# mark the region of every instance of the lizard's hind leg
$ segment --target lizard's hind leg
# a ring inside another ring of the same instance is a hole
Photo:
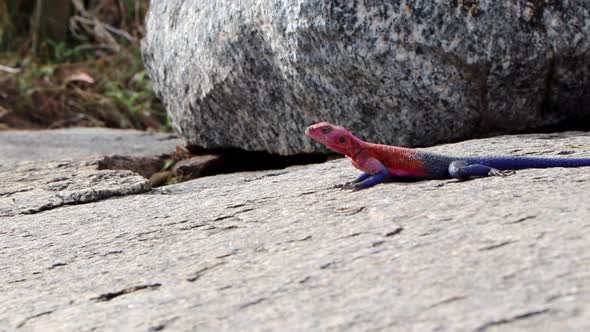
[[[450,163],[448,170],[450,177],[459,179],[463,180],[475,177],[500,176],[505,176],[510,175],[516,173],[512,170],[501,170],[487,166],[475,163],[470,163],[466,161],[454,161]]]

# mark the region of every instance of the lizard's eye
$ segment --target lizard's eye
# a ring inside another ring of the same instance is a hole
[[[343,143],[342,144],[346,142],[346,140],[344,136],[341,136],[339,139],[339,143]]]
[[[325,126],[321,128],[322,135],[323,134],[328,134],[331,130],[332,128],[329,126]]]

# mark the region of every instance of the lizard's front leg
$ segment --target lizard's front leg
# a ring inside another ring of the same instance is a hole
[[[371,174],[363,172],[356,178],[352,181],[347,182],[343,184],[337,185],[336,184],[335,188],[346,189],[354,189],[354,185],[363,181],[367,179],[372,176]]]
[[[384,182],[386,180],[390,177],[390,173],[387,169],[383,169],[382,171],[376,174],[372,175],[364,180],[360,182],[355,184],[352,189],[355,191],[368,188],[380,183]]]
[[[365,172],[358,177],[349,188],[355,191],[371,187],[375,185],[383,182],[388,179],[391,175],[388,170],[381,162],[373,158],[369,158],[355,163],[357,167]]]

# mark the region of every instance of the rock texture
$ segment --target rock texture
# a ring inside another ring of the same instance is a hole
[[[152,1],[147,22],[147,35],[142,44],[144,63],[168,109],[175,129],[189,143],[210,148],[231,147],[285,154],[320,150],[301,134],[305,127],[321,120],[343,125],[365,138],[379,139],[383,143],[402,145],[425,145],[495,132],[507,132],[557,123],[563,120],[589,116],[590,80],[590,1],[492,0],[458,1],[446,0],[396,1],[258,0],[188,1]]]
[[[173,135],[160,133],[150,133],[141,131],[100,128],[70,128],[65,129],[30,131],[0,131],[0,169],[7,169],[21,161],[42,160],[54,160],[69,159],[118,154],[123,155],[154,155],[168,154],[174,151],[175,146],[183,143]]]
[[[0,187],[0,217],[12,216],[22,214],[32,214],[70,204],[81,204],[100,200],[115,196],[134,194],[150,190],[149,180],[130,171],[122,170],[99,170],[99,161],[59,161],[49,162],[37,161],[21,163],[11,169],[0,172],[2,183]]]
[[[333,189],[333,185],[347,181],[358,174],[346,160],[337,160],[318,165],[294,167],[278,171],[240,173],[204,178],[155,190],[149,193],[3,218],[0,236],[0,330],[36,331],[41,330],[80,331],[100,330],[171,331],[203,330],[226,331],[256,330],[445,331],[590,331],[590,168],[526,170],[505,178],[489,178],[460,182],[454,180],[383,184],[357,193]],[[562,134],[501,137],[436,147],[435,151],[458,154],[488,153],[590,155],[590,133],[570,133]]]

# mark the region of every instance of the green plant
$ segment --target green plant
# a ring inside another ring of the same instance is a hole
[[[79,61],[84,60],[83,55],[79,48],[70,46],[64,41],[54,41],[48,38],[45,42],[47,46],[48,50],[48,61],[54,63],[63,63],[73,61]]]

